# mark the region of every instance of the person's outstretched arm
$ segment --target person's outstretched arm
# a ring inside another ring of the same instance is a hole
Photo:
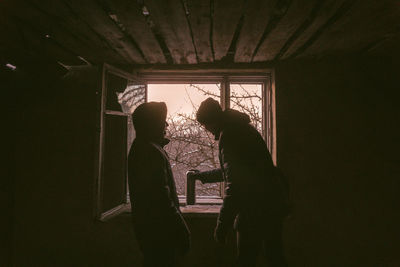
[[[222,171],[220,168],[216,169],[207,171],[200,172],[197,174],[198,178],[195,178],[199,180],[204,184],[207,183],[209,183],[224,182]]]

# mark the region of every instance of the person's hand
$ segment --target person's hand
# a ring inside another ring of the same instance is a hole
[[[217,224],[217,225],[214,232],[214,238],[217,243],[222,244],[226,244],[226,240],[227,232],[225,228],[220,224]]]
[[[191,169],[187,172],[190,173],[190,177],[191,177],[195,180],[201,180],[201,178],[200,171],[196,169]]]

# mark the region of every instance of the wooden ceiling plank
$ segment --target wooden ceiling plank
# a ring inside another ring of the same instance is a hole
[[[279,59],[285,59],[289,57],[295,53],[298,53],[297,50],[302,48],[310,39],[316,32],[320,30],[320,29],[331,17],[335,15],[335,14],[342,6],[347,0],[328,0],[323,3],[317,15],[313,21],[302,33],[293,43],[287,50]]]
[[[0,39],[0,52],[1,50],[0,56],[9,58],[10,54],[7,53],[7,51],[13,51],[17,52],[22,50],[25,48],[21,45],[23,44],[23,40],[19,30],[14,22],[10,17],[10,12],[4,8],[0,8],[0,36],[3,36]]]
[[[83,1],[79,0],[64,0],[64,2],[70,6],[79,16],[82,20],[86,22],[91,28],[101,36],[123,57],[130,63],[135,63],[140,64],[145,63],[145,60],[137,49],[132,43],[118,27],[112,19],[94,0],[87,0]]]
[[[400,58],[400,52],[399,48],[400,40],[400,32],[397,32],[383,37],[378,41],[375,42],[372,46],[370,45],[366,47],[365,48],[364,52],[370,54],[370,55],[381,56],[388,55],[388,50],[390,53],[390,57],[395,58]]]
[[[211,16],[210,12],[211,10],[210,5],[211,1],[197,0],[191,0],[187,2],[188,16],[193,35],[193,39],[196,49],[198,59],[200,63],[213,62],[213,54],[211,48],[211,42],[210,38],[211,28]]]
[[[35,28],[32,24],[20,21],[18,23],[20,26],[20,30],[23,35],[23,37],[25,44],[25,50],[32,54],[36,54],[40,57],[48,58],[53,60],[56,62],[60,62],[67,65],[80,65],[84,64],[77,56],[73,51],[64,48],[51,38],[46,38],[39,29]]]
[[[151,21],[154,22],[156,30],[162,37],[170,52],[175,64],[184,64],[186,63],[193,64],[197,63],[195,50],[189,28],[184,8],[182,2],[179,0],[146,0],[145,4],[148,10]]]
[[[74,13],[61,1],[45,0],[30,0],[26,2],[37,9],[33,12],[41,12],[37,17],[35,13],[29,13],[35,15],[29,18],[33,23],[37,22],[37,18],[40,17],[43,22],[39,26],[48,30],[50,35],[56,40],[73,50],[80,56],[93,63],[107,62],[113,64],[127,64],[128,61],[107,45],[105,41]]]
[[[251,62],[253,53],[265,30],[272,16],[274,16],[275,7],[277,0],[248,0],[246,10],[244,17],[244,21],[239,38],[236,49],[234,59],[235,62]]]
[[[397,0],[387,0],[385,1],[364,1],[358,2],[339,20],[335,23],[326,31],[305,51],[300,55],[301,57],[323,55],[339,55],[360,52],[375,42],[398,34],[400,22],[400,9]]]
[[[81,60],[71,51],[68,50],[59,45],[50,38],[46,38],[44,34],[31,23],[22,20],[14,16],[13,11],[11,11],[0,20],[1,24],[0,30],[0,34],[7,38],[1,38],[0,45],[0,51],[2,51],[4,58],[7,58],[12,64],[26,62],[24,63],[30,62],[34,59],[42,62],[47,61],[51,61],[55,63],[60,62],[67,64],[82,64]]]
[[[9,10],[11,17],[10,19],[15,21],[18,25],[19,31],[23,32],[26,37],[25,43],[29,48],[30,44],[27,42],[32,42],[32,46],[37,44],[36,48],[44,50],[48,50],[52,52],[55,58],[55,60],[73,63],[83,63],[77,58],[78,54],[70,47],[76,48],[76,40],[70,35],[61,30],[56,23],[50,20],[39,11],[30,5],[23,2],[14,2],[18,3]]]
[[[308,17],[316,2],[321,0],[311,0],[307,1],[299,0],[293,0],[287,11],[285,15],[278,23],[276,27],[272,30],[268,36],[261,45],[259,49],[255,55],[253,61],[264,62],[273,60],[288,40],[291,38],[298,28],[304,21]]]
[[[136,1],[126,0],[106,0],[106,2],[109,6],[116,16],[116,19],[121,22],[122,27],[126,28],[126,32],[135,40],[142,51],[145,57],[148,62],[153,64],[160,63],[166,63],[166,60],[160,47],[150,27],[146,21],[145,17],[142,12],[142,8]]]
[[[214,2],[213,26],[213,31],[212,35],[213,43],[213,47],[215,55],[215,60],[218,61],[226,56],[232,41],[235,31],[240,19],[244,12],[245,5],[245,1],[241,0],[240,1],[222,0],[213,0]]]

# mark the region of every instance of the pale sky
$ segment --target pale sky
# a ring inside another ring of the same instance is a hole
[[[190,101],[191,100],[195,106],[199,106],[202,101],[209,97],[206,96],[195,88],[192,87],[188,84],[148,84],[148,102],[152,101],[165,102],[167,106],[168,111],[168,115],[176,113],[192,113],[192,105]],[[199,84],[195,85],[214,94],[218,95],[220,94],[218,84]]]
[[[165,102],[168,110],[168,116],[177,113],[185,113],[189,114],[192,113],[193,106],[190,101],[192,101],[194,105],[198,107],[202,101],[209,97],[205,95],[197,89],[189,85],[191,84],[148,84],[148,101],[152,101]],[[262,88],[260,84],[230,84],[231,94],[242,95],[246,95],[244,90],[246,90],[248,94],[262,96],[261,88]],[[220,101],[219,97],[220,93],[219,88],[219,84],[197,84],[196,86],[213,94],[217,95],[216,100]],[[252,100],[255,108],[257,108],[261,116],[262,102],[258,99],[253,99]],[[247,106],[252,106],[250,100],[251,99],[242,99]],[[235,104],[231,102],[231,107],[236,108]]]

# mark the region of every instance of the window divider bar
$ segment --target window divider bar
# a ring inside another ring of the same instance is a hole
[[[230,82],[228,77],[224,77],[222,82],[221,85],[221,105],[223,110],[230,108]]]

